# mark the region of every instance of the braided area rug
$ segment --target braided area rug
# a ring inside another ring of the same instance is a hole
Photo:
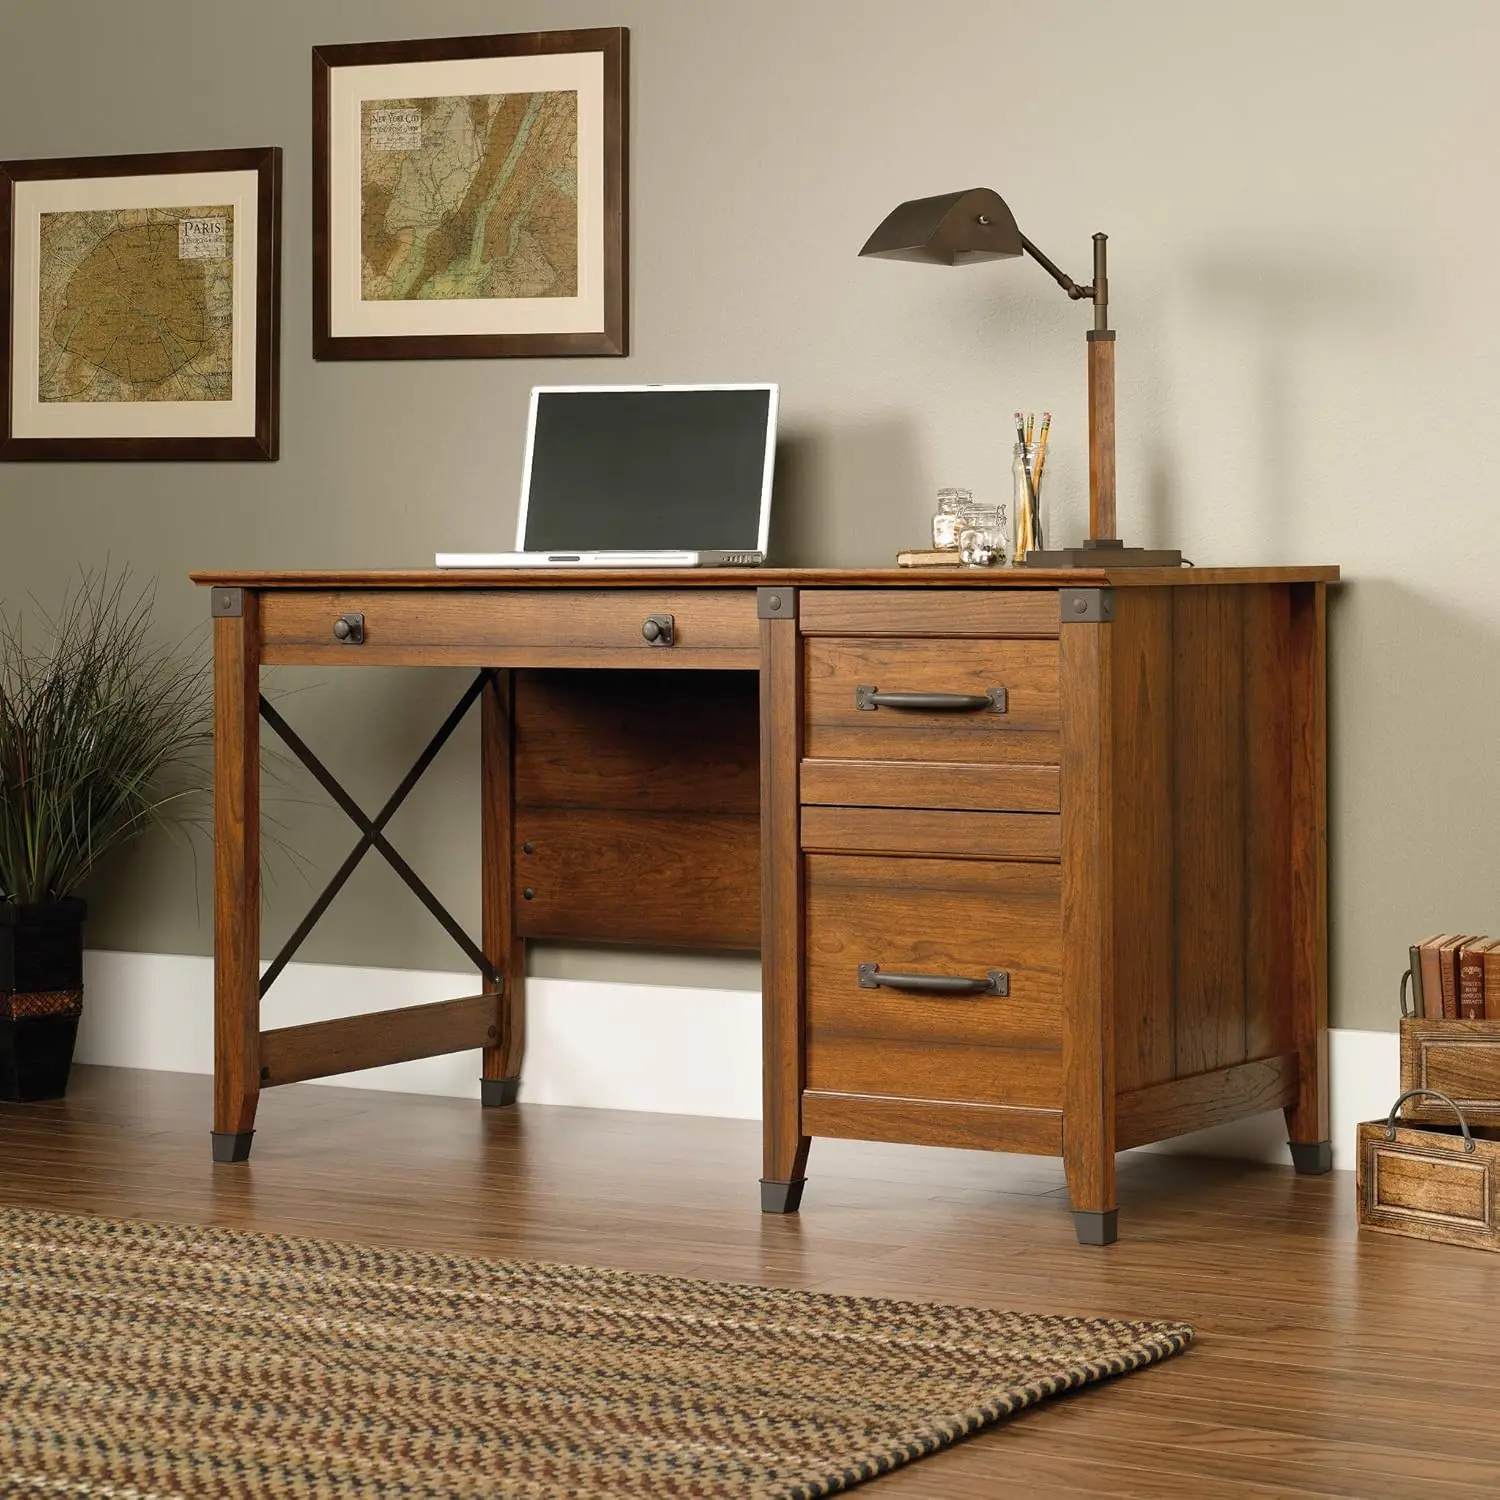
[[[1192,1340],[1187,1324],[1056,1317],[769,1289],[570,1266],[452,1256],[217,1230],[0,1209],[0,1494],[199,1500],[215,1497],[528,1497],[691,1497],[706,1500],[830,1495],[927,1455],[1045,1398],[1167,1358]]]

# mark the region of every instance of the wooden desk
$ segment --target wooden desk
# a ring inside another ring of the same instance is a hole
[[[524,941],[538,936],[761,951],[764,974],[764,1210],[796,1210],[811,1136],[839,1136],[1061,1155],[1081,1241],[1115,1238],[1115,1151],[1283,1107],[1299,1171],[1328,1171],[1325,768],[1325,595],[1334,567],[1103,572],[819,571],[204,574],[216,631],[215,1160],[246,1159],[263,1087],[479,1046],[485,1105],[514,1103],[524,1057]],[[403,870],[381,831],[400,794],[374,819],[359,811],[259,694],[261,666],[458,665],[479,674],[446,729],[472,701],[481,704],[482,935],[474,944],[407,870],[403,872],[480,971],[478,994],[434,1005],[266,1031],[260,1030],[259,723],[264,713],[362,828],[361,841],[299,932],[299,941],[359,856],[373,846]]]

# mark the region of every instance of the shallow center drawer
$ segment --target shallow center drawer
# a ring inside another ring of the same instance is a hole
[[[267,591],[261,601],[262,657],[268,663],[347,663],[533,667],[611,665],[651,668],[681,666],[756,669],[759,664],[759,627],[754,589],[477,589]]]
[[[807,1088],[816,1090],[1047,1108],[1061,1107],[1061,912],[1059,868],[1053,865],[809,854],[806,863],[807,927],[806,954]]]
[[[1057,763],[1060,750],[1059,651],[1057,640],[927,640],[816,638],[806,641],[804,754],[809,758],[979,763]]]

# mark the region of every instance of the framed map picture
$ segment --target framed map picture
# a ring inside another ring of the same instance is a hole
[[[0,404],[0,459],[276,459],[278,438],[281,174],[280,148],[59,159],[0,163]]]
[[[627,31],[604,29],[330,46],[314,49],[314,357],[321,359],[392,359],[481,356],[625,355],[626,351],[626,155]]]

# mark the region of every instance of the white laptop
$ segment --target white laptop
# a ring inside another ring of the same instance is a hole
[[[437,553],[436,565],[443,568],[547,568],[756,566],[764,561],[768,540],[779,386],[763,384],[537,387],[531,393],[521,497],[514,552]]]

